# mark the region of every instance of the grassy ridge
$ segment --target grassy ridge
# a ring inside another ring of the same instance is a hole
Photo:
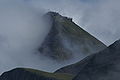
[[[72,80],[72,79],[74,76],[70,74],[66,74],[62,73],[64,74],[58,73],[51,73],[45,72],[38,70],[27,68],[22,68],[25,70],[36,74],[41,76],[42,74],[42,76],[54,78],[60,80]]]

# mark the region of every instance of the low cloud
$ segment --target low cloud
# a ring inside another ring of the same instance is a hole
[[[1,0],[0,3],[0,73],[16,67],[26,67],[38,69],[46,71],[52,71],[56,69],[59,65],[55,62],[41,55],[40,54],[37,50],[40,45],[44,39],[48,32],[50,28],[49,20],[47,20],[47,22],[42,19],[42,17],[45,13],[44,10],[37,11],[33,9],[28,5],[25,4],[21,1],[17,1],[13,0],[7,1],[8,0],[3,1]]]

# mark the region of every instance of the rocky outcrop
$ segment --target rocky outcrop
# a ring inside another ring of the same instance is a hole
[[[60,15],[60,14],[53,12],[49,12],[44,16],[46,16],[51,19],[52,23],[51,29],[50,29],[49,33],[42,44],[42,45],[39,49],[40,53],[42,53],[42,54],[51,58],[58,61],[62,61],[69,60],[73,58],[75,58],[76,60],[76,58],[80,60],[81,59],[92,53],[98,52],[99,51],[107,47],[105,46],[107,45],[105,45],[100,41],[81,28],[73,22],[71,18],[68,18]]]

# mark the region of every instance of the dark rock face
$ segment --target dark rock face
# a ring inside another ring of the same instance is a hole
[[[15,69],[4,73],[0,76],[0,80],[58,80],[58,79],[47,77],[41,75],[37,75],[37,74],[26,71],[23,69]]]
[[[62,74],[62,72],[69,73],[77,75],[73,80],[120,80],[120,40],[118,41],[117,41],[113,44],[107,48],[100,52],[87,57],[81,61],[75,64],[68,66],[57,71],[57,72],[61,72]]]
[[[66,73],[74,75],[77,75],[87,64],[93,56],[94,54],[84,59],[77,63],[70,65],[67,66],[59,69],[56,71],[54,72],[57,73]]]
[[[53,12],[50,12],[45,15],[46,16],[50,18],[51,18],[52,24],[51,29],[48,35],[45,39],[42,45],[39,49],[39,50],[42,54],[51,58],[58,61],[62,61],[71,59],[77,56],[80,60],[81,59],[92,53],[97,52],[107,47],[101,42],[95,38],[87,32],[74,23],[71,18],[64,17],[57,13]]]
[[[87,64],[78,74],[73,80],[120,80],[120,40],[118,41],[117,41],[112,45],[103,51],[102,50],[99,54],[95,54],[89,61],[88,63],[87,61]]]

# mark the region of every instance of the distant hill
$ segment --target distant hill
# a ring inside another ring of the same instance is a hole
[[[49,73],[37,70],[26,68],[17,68],[15,69],[14,69],[10,71],[4,73],[0,76],[0,80],[72,80],[73,76],[68,74],[61,74]]]

